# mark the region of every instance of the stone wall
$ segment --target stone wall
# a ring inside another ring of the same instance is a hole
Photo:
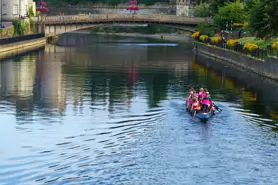
[[[257,92],[257,96],[259,97],[260,101],[267,103],[265,104],[271,103],[274,101],[278,101],[278,97],[272,95],[278,93],[278,81],[273,80],[256,74],[245,70],[232,67],[228,67],[228,65],[224,63],[219,62],[213,59],[210,59],[205,56],[201,56],[199,55],[197,56],[196,57],[196,63],[200,65],[204,66],[212,71],[216,72],[217,74],[221,75],[222,79],[222,84],[226,83],[225,82],[225,78],[231,80],[242,87],[246,89],[251,89]]]
[[[236,67],[242,69],[247,70],[271,79],[278,80],[278,59],[274,58],[270,58],[268,57],[263,61],[238,53],[228,50],[207,45],[207,44],[200,43],[195,41],[194,45],[194,49],[197,55],[200,55],[205,56],[218,61],[223,62],[228,65]]]
[[[1,45],[0,48],[0,59],[2,59],[10,56],[19,54],[31,51],[44,46],[46,42],[46,38],[43,37],[43,38],[34,39],[26,41],[18,42],[17,42],[10,44]]]

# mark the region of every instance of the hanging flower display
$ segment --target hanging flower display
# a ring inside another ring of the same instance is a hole
[[[193,39],[198,40],[201,35],[201,32],[197,32],[193,34],[192,37]]]
[[[135,0],[134,1],[130,1],[129,5],[130,3],[130,5],[131,6],[126,9],[134,13],[135,15],[137,11],[140,11],[140,7],[136,5],[138,5],[138,2]]]
[[[229,40],[228,40],[227,44],[228,48],[232,49],[236,49],[234,48],[240,43],[236,40],[231,40],[233,39]]]
[[[206,35],[202,35],[198,38],[203,42],[207,42],[208,40],[208,36]]]
[[[36,11],[39,12],[43,13],[47,13],[51,10],[47,7],[47,3],[46,2],[42,2],[39,7],[36,8]]]
[[[254,44],[253,44],[248,43],[244,45],[243,49],[248,52],[251,53],[255,51],[259,48],[258,45]]]

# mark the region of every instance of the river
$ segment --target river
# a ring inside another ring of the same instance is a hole
[[[202,57],[196,57],[192,51],[192,43],[183,43],[141,38],[68,34],[62,36],[56,45],[47,45],[43,48],[33,52],[1,61],[0,66],[0,180],[0,185],[65,184],[169,184],[213,185],[234,184],[271,185],[278,184],[278,83],[261,78]],[[205,123],[192,119],[185,111],[184,101],[191,87],[208,89],[216,103],[223,111]]]

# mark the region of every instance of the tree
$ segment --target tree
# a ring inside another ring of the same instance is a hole
[[[210,10],[209,4],[208,6],[206,3],[201,3],[201,4],[195,7],[194,14],[196,17],[205,17],[209,16]]]
[[[200,22],[196,28],[196,31],[199,31],[203,34],[201,35],[206,35],[210,37],[214,35],[215,33],[219,31],[217,28],[218,27],[213,24],[208,24],[205,22],[201,22],[201,24]]]
[[[278,0],[254,0],[253,4],[251,6],[250,10],[248,11],[249,15],[249,28],[251,32],[255,33],[257,38],[269,40],[271,37],[278,36],[278,8],[277,10],[278,4]]]
[[[225,29],[226,25],[226,22],[240,23],[244,23],[247,19],[247,14],[245,10],[245,4],[240,2],[240,0],[238,0],[235,2],[226,3],[225,6],[219,8],[219,12],[214,16],[214,21],[221,29]]]

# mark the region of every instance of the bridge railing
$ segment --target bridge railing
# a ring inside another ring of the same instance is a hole
[[[127,14],[91,14],[89,15],[78,15],[70,16],[72,15],[66,16],[50,16],[46,17],[43,21],[47,24],[64,23],[69,23],[90,22],[98,22],[102,21],[106,22],[121,21],[137,21],[146,22],[150,21],[155,22],[163,22],[187,24],[197,24],[200,22],[204,21],[206,19],[201,18],[191,17],[180,17],[173,15],[152,14],[152,15],[141,14],[137,15]]]

